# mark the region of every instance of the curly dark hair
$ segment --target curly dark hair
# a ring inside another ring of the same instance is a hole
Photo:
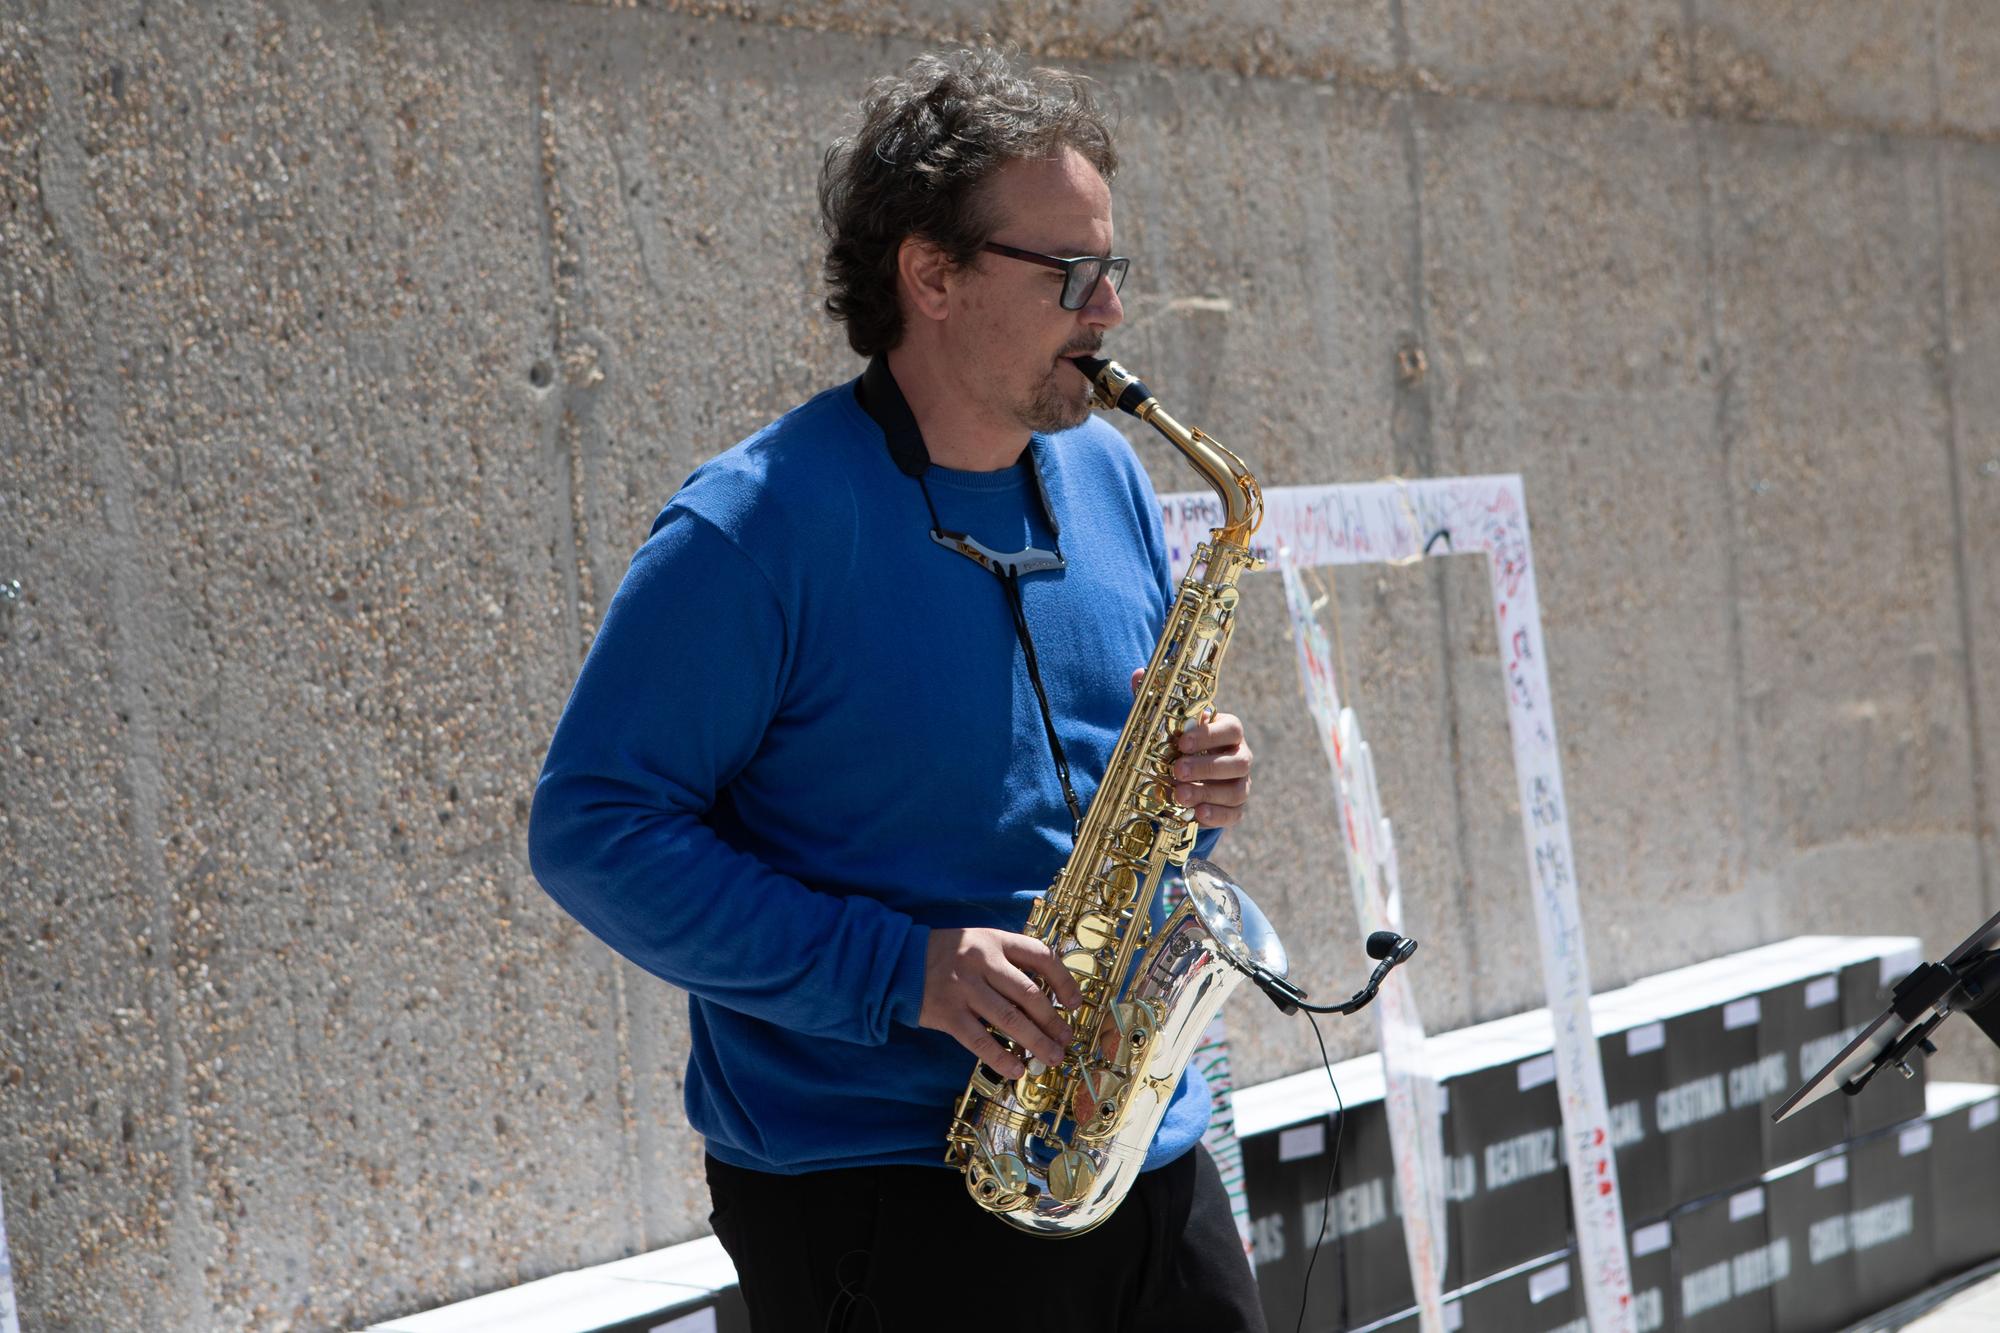
[[[1108,181],[1118,165],[1109,122],[1084,76],[1043,67],[1017,73],[1010,53],[987,47],[920,55],[902,73],[876,80],[864,98],[857,132],[836,141],[825,157],[819,184],[821,221],[830,243],[823,267],[829,313],[844,324],[851,347],[869,358],[900,343],[904,322],[897,291],[898,252],[905,237],[917,235],[936,243],[955,266],[971,263],[998,224],[984,205],[982,186],[1007,160],[1047,158],[1065,146],[1076,150]]]

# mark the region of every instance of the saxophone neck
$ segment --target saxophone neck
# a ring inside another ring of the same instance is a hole
[[[1146,385],[1116,362],[1088,356],[1071,358],[1092,384],[1095,401],[1103,408],[1117,408],[1146,422],[1167,439],[1196,468],[1218,496],[1224,510],[1224,522],[1214,530],[1212,541],[1245,549],[1262,520],[1261,490],[1241,456],[1200,430],[1182,425],[1163,409]]]
[[[1261,524],[1263,513],[1260,487],[1241,456],[1197,428],[1185,427],[1152,402],[1150,412],[1140,416],[1167,438],[1200,473],[1216,493],[1224,508],[1224,521],[1212,533],[1213,543],[1248,549],[1251,537]]]

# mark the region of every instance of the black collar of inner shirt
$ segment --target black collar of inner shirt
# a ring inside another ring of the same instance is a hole
[[[920,481],[933,463],[911,408],[889,368],[885,354],[873,357],[856,384],[856,400],[883,431],[886,448],[900,471]],[[1042,473],[1042,450],[1046,438],[1038,433],[1031,436],[1028,451],[1031,476],[1052,536],[1060,542],[1060,525]]]

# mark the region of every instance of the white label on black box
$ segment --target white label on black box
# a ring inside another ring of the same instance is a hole
[[[1322,1154],[1325,1149],[1326,1126],[1322,1120],[1285,1129],[1279,1135],[1278,1154],[1281,1163]]]
[[[1713,1074],[1656,1094],[1656,1122],[1661,1132],[1672,1132],[1725,1113],[1729,1107],[1722,1074]]]
[[[1834,976],[1827,976],[1811,980],[1804,989],[1804,1005],[1809,1009],[1816,1009],[1837,1001],[1839,994],[1838,978]]]
[[[1968,1119],[1970,1129],[1975,1130],[1987,1127],[2000,1118],[2000,1100],[1993,1100],[1976,1105],[1971,1108]]]
[[[1859,1251],[1885,1244],[1911,1234],[1914,1223],[1914,1196],[1906,1195],[1868,1207],[1856,1210],[1848,1216],[1852,1249]]]
[[[1842,1154],[1828,1159],[1817,1164],[1814,1169],[1814,1182],[1816,1188],[1826,1188],[1847,1182],[1848,1176],[1848,1164],[1846,1156]]]
[[[1519,1181],[1553,1173],[1561,1169],[1562,1163],[1556,1129],[1545,1129],[1524,1134],[1487,1146],[1484,1152],[1487,1189],[1493,1190]]]
[[[1761,1002],[1759,997],[1752,996],[1732,1002],[1725,1006],[1723,1016],[1725,1031],[1731,1031],[1759,1023],[1761,1016]]]
[[[1733,1295],[1729,1262],[1725,1260],[1704,1267],[1682,1277],[1681,1311],[1684,1318],[1691,1317],[1728,1301]]]
[[[1671,1224],[1666,1220],[1636,1229],[1632,1234],[1631,1245],[1633,1257],[1642,1257],[1666,1249],[1671,1243]]]
[[[1932,1127],[1927,1121],[1913,1125],[1902,1131],[1899,1137],[1900,1155],[1907,1156],[1927,1150],[1931,1146],[1932,1138]]]
[[[1456,1333],[1463,1327],[1463,1309],[1461,1303],[1454,1302],[1446,1304],[1443,1308],[1443,1323],[1446,1333]]]
[[[1469,1153],[1458,1156],[1447,1156],[1444,1161],[1445,1197],[1449,1202],[1462,1202],[1475,1196],[1478,1191],[1478,1179],[1477,1158]]]
[[[1611,1136],[1614,1149],[1621,1149],[1646,1138],[1641,1106],[1636,1100],[1616,1104],[1610,1108]]]
[[[1528,1288],[1531,1301],[1537,1304],[1570,1288],[1570,1274],[1566,1261],[1536,1273],[1529,1278]]]
[[[1782,1094],[1789,1085],[1785,1052],[1772,1052],[1754,1063],[1730,1071],[1728,1077],[1731,1107],[1753,1105],[1768,1098]]]
[[[1552,1052],[1521,1063],[1517,1068],[1517,1079],[1519,1091],[1525,1092],[1553,1081],[1555,1077],[1555,1060]]]
[[[1732,1222],[1738,1221],[1763,1213],[1765,1205],[1763,1188],[1759,1187],[1737,1193],[1732,1196],[1729,1203],[1729,1215]]]
[[[1663,1048],[1665,1044],[1665,1028],[1663,1022],[1654,1022],[1630,1029],[1627,1034],[1627,1054],[1634,1057]]]

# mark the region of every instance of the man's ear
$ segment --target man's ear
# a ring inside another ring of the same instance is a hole
[[[943,250],[927,238],[912,234],[902,241],[897,256],[899,287],[910,312],[918,317],[935,320],[944,318],[949,308],[948,280],[955,268]]]

